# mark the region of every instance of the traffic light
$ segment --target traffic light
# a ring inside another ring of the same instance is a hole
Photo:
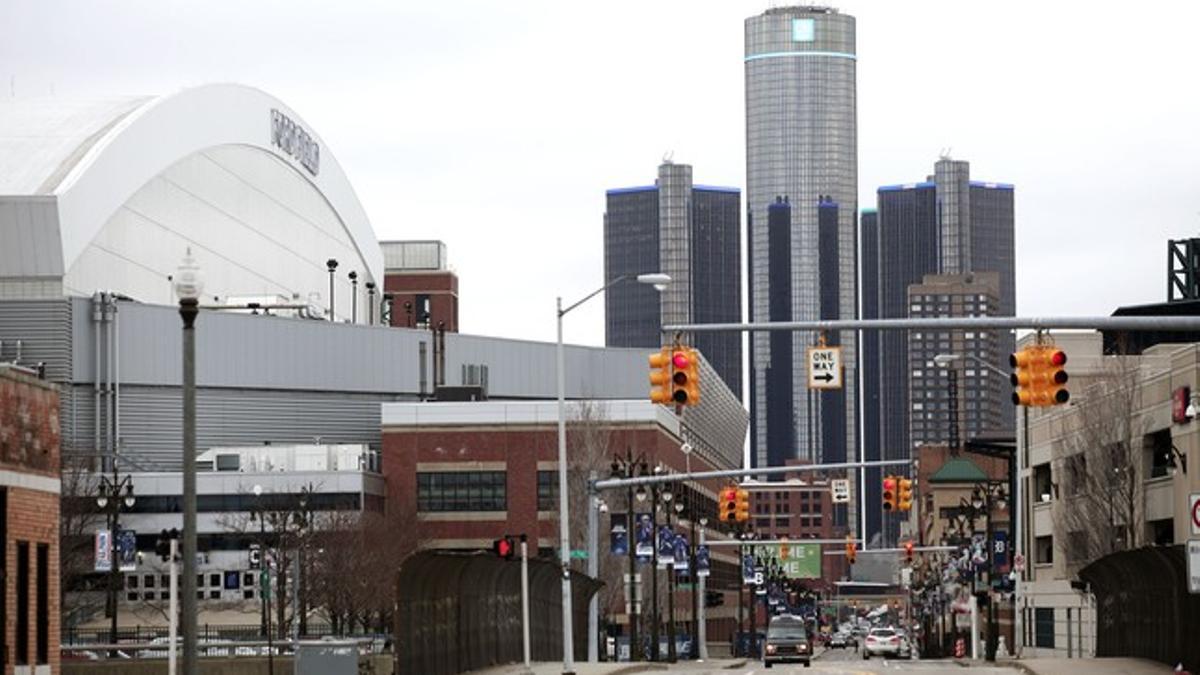
[[[500,559],[508,560],[514,557],[516,549],[513,537],[507,535],[493,541],[493,551]]]
[[[732,486],[722,489],[720,494],[719,507],[719,520],[723,522],[735,522],[737,519],[737,488]]]
[[[649,397],[652,403],[661,404],[667,404],[671,402],[671,380],[672,376],[671,367],[671,350],[665,346],[659,352],[649,355],[649,364],[650,368],[649,379],[651,386]]]
[[[155,550],[161,561],[166,562],[170,560],[171,556],[171,540],[179,538],[179,530],[176,528],[162,529],[160,536],[156,542]]]
[[[779,548],[779,558],[781,561],[788,560],[790,551],[788,543],[786,537],[781,537],[781,542]]]
[[[1069,378],[1064,368],[1068,356],[1061,350],[1051,345],[1035,345],[1018,351],[1010,356],[1010,364],[1013,370],[1010,380],[1014,388],[1012,399],[1015,405],[1038,407],[1046,407],[1066,403],[1069,399],[1069,393],[1065,386]]]
[[[736,522],[745,522],[749,520],[750,513],[749,500],[749,491],[744,489],[738,488],[736,491]]]
[[[897,477],[897,502],[896,506],[898,511],[910,511],[912,507],[913,491],[913,480],[903,477]]]
[[[914,561],[914,545],[912,541],[907,541],[904,545],[905,554],[906,562],[910,564]]]
[[[898,506],[897,481],[896,477],[888,475],[882,480],[882,489],[883,511],[890,512],[897,510]]]
[[[855,564],[857,552],[856,544],[852,536],[847,536],[846,546],[846,555],[848,563],[851,565]]]
[[[675,404],[693,406],[698,404],[700,399],[699,354],[695,349],[681,346],[674,349],[671,354],[672,382],[671,398]]]

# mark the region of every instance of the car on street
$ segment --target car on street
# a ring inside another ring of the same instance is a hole
[[[848,645],[848,636],[843,633],[835,633],[829,638],[828,647],[832,649],[835,648],[846,648]]]
[[[770,668],[777,663],[800,662],[806,667],[811,667],[812,645],[809,639],[807,628],[802,619],[787,615],[773,617],[768,626],[763,651],[764,668]]]
[[[864,659],[868,659],[873,655],[899,657],[901,650],[902,636],[893,628],[874,628],[867,634],[862,651]]]

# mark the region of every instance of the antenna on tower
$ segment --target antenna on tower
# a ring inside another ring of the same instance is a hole
[[[952,147],[946,147],[941,150],[939,154],[939,160],[948,160],[952,159],[951,155]]]
[[[668,150],[663,157],[663,164],[669,164],[673,163],[673,158],[674,150]]]

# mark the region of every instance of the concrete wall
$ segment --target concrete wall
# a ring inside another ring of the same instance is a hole
[[[155,659],[140,661],[120,660],[112,661],[64,661],[62,667],[62,675],[160,675],[166,671],[167,663],[165,659]],[[242,657],[238,658],[203,658],[199,660],[199,671],[201,675],[266,675],[270,672],[268,666],[268,659],[264,657]],[[385,675],[393,673],[391,654],[380,654],[360,658],[360,663],[364,660],[369,660],[374,669],[369,671],[379,675]],[[275,673],[293,673],[293,658],[289,656],[276,656],[274,660]],[[336,672],[328,675],[342,675]],[[357,673],[350,673],[346,675],[357,675]]]

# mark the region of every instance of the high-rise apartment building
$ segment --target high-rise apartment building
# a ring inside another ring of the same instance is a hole
[[[881,441],[879,408],[880,404],[880,389],[877,377],[872,379],[871,374],[878,374],[880,361],[879,330],[863,330],[861,334],[859,365],[862,376],[862,456],[865,461],[881,460],[883,456],[883,447]],[[865,319],[879,318],[879,263],[878,212],[874,209],[862,209],[860,223],[860,316]],[[866,470],[864,504],[881,504],[882,492],[882,468],[877,467]],[[877,508],[867,508],[865,519],[865,531],[868,536],[881,531],[882,511]]]
[[[924,330],[909,332],[907,361],[911,404],[909,408],[911,448],[927,443],[958,447],[967,439],[1003,429],[1004,411],[1013,411],[1008,399],[1010,389],[1001,372],[987,368],[986,364],[998,369],[1008,354],[997,331]],[[908,286],[909,318],[995,316],[1001,312],[999,275],[993,271],[952,275],[927,275],[922,282]],[[936,357],[946,355],[958,357],[941,364]]]
[[[737,322],[741,320],[741,274],[739,245],[740,189],[693,184],[691,165],[666,162],[660,165],[655,185],[608,190],[604,229],[605,279],[659,271],[669,275],[673,281],[660,293],[647,285],[632,283],[616,284],[605,293],[607,346],[655,348],[662,344],[662,324]],[[741,397],[741,335],[731,333],[701,333],[687,337],[704,355],[732,392]]]
[[[749,303],[751,321],[857,317],[856,238],[857,197],[856,51],[854,18],[831,8],[799,6],[770,9],[745,21],[745,78],[746,88]],[[857,456],[857,349],[853,332],[825,335],[826,344],[843,346],[846,387],[839,391],[809,392],[803,367],[806,351],[819,337],[809,333],[781,334],[762,332],[750,336],[751,427],[752,461],[757,465],[779,465],[789,461],[840,461]]]
[[[928,275],[995,274],[996,288],[988,313],[1003,316],[1015,315],[1014,216],[1014,191],[1011,185],[970,181],[968,162],[943,158],[935,164],[934,173],[923,182],[879,187],[877,194],[878,213],[870,219],[863,215],[863,315],[897,319],[914,315],[908,287],[923,283]],[[878,400],[878,406],[867,405],[864,414],[876,419],[864,420],[865,443],[871,443],[871,429],[878,429],[878,444],[882,459],[909,459],[915,443],[930,440],[928,433],[914,434],[912,405],[919,403],[910,397],[914,377],[908,365],[911,335],[900,331],[865,332],[863,339],[877,346],[877,356],[864,344],[863,359],[876,358],[863,372],[864,400]],[[1014,423],[1014,411],[1004,400],[995,399],[998,419],[981,419],[982,426],[965,426],[964,433],[974,435],[1011,429]],[[1013,340],[1009,333],[991,334],[1000,356],[988,363],[1001,368],[1000,358],[1012,350]],[[972,387],[993,386],[986,381],[964,383],[964,396],[979,396]],[[877,532],[875,514],[868,513],[868,533]],[[896,527],[891,527],[889,540],[894,540]],[[948,338],[947,344],[962,344]],[[958,340],[965,338],[960,330]]]

